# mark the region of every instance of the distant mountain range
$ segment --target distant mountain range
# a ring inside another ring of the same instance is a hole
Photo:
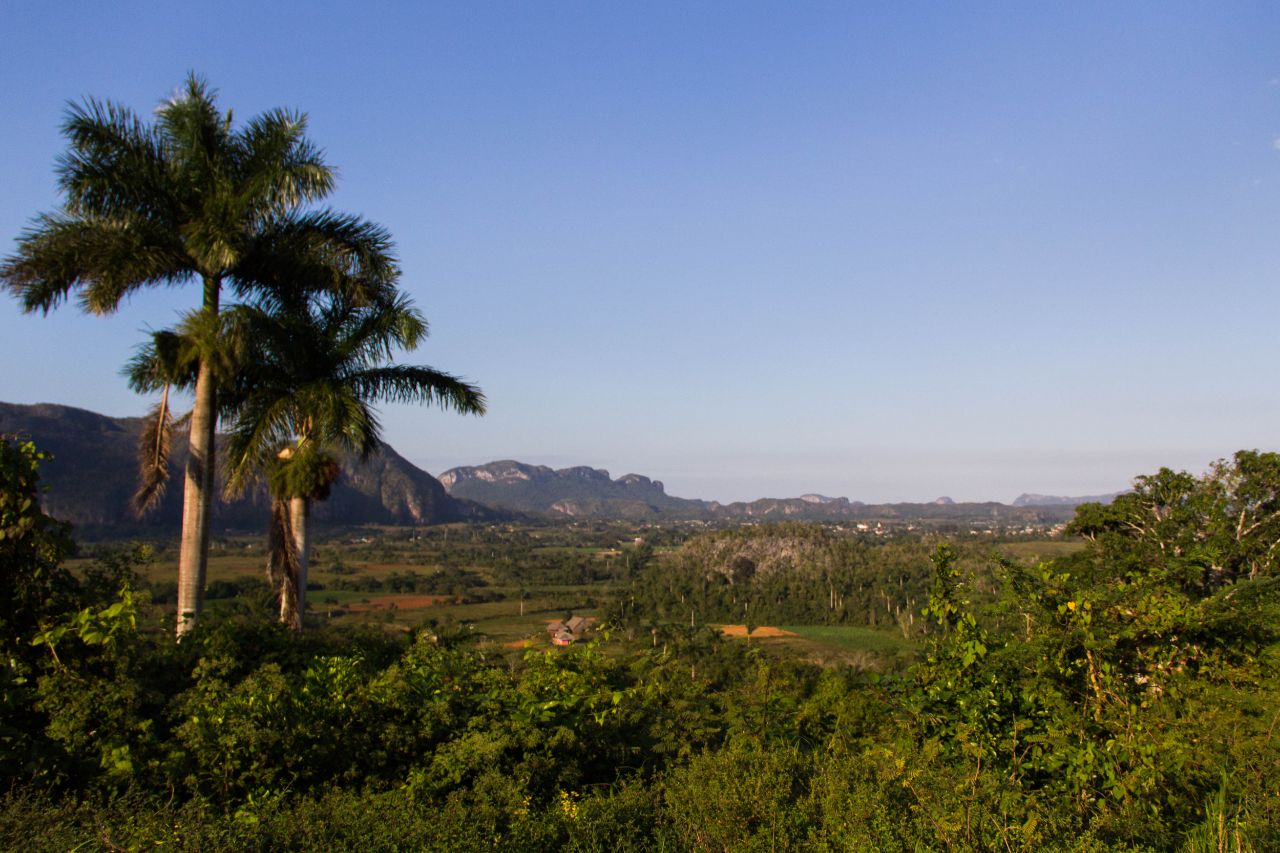
[[[451,496],[464,498],[489,506],[522,513],[577,518],[747,520],[929,520],[933,521],[998,520],[1007,523],[1052,523],[1070,518],[1074,505],[1088,499],[1063,499],[1012,506],[995,502],[958,503],[945,496],[929,503],[870,504],[811,493],[794,498],[766,498],[748,502],[726,503],[674,497],[666,494],[663,483],[635,473],[614,480],[606,470],[583,467],[556,469],[505,460],[482,465],[453,468],[440,475],[440,481]]]
[[[664,515],[683,518],[711,517],[716,505],[705,501],[684,499],[666,495],[662,482],[637,474],[628,474],[613,481],[607,471],[585,467],[573,467],[557,470],[544,466],[529,465],[511,460],[502,460],[483,465],[453,468],[440,475],[439,480],[450,495],[513,511],[587,518],[607,517],[637,519]]]
[[[1014,500],[1012,505],[1017,507],[1076,506],[1086,503],[1109,503],[1125,492],[1121,491],[1099,495],[1074,497],[1056,496],[1024,493]]]
[[[879,522],[1050,524],[1070,519],[1075,505],[1088,501],[1109,501],[1114,495],[1075,498],[1022,494],[1012,506],[995,502],[957,503],[946,497],[927,503],[872,504],[815,494],[728,504],[666,495],[663,483],[635,473],[612,479],[607,471],[585,467],[555,469],[508,460],[450,469],[437,479],[411,464],[385,443],[369,460],[346,459],[329,500],[316,503],[313,516],[319,525],[371,524],[424,525],[470,520],[501,520],[526,515],[564,519],[751,521],[792,520]],[[169,489],[157,510],[140,521],[128,509],[136,478],[136,446],[142,418],[114,418],[71,407],[51,404],[23,405],[0,403],[0,433],[29,437],[55,458],[42,468],[47,512],[74,523],[83,535],[134,535],[176,531],[180,524],[185,441],[175,440]],[[266,495],[261,489],[236,500],[217,499],[213,508],[214,530],[261,530],[266,524]]]
[[[129,501],[136,485],[136,445],[142,426],[142,418],[114,418],[71,407],[50,404],[22,405],[0,403],[0,434],[14,434],[35,440],[38,448],[53,455],[41,468],[42,483],[46,486],[45,509],[53,516],[72,522],[85,535],[130,535],[179,529],[187,442],[175,439],[168,490],[156,510],[140,521],[131,514]],[[367,462],[353,458],[342,460],[343,471],[328,500],[316,502],[313,512],[317,523],[423,525],[455,521],[504,517],[501,513],[449,496],[439,482],[401,457],[385,443]],[[267,515],[266,495],[260,489],[232,502],[218,496],[212,509],[214,530],[265,530]]]

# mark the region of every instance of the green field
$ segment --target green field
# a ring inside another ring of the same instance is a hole
[[[1012,558],[1023,562],[1034,563],[1067,556],[1082,550],[1087,544],[1081,540],[1037,540],[1033,541],[1001,543],[998,547],[999,551]]]

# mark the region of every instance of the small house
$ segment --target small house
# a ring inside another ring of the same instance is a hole
[[[558,646],[567,646],[582,638],[595,622],[594,619],[575,616],[566,621],[554,621],[547,624],[547,631],[552,644]]]

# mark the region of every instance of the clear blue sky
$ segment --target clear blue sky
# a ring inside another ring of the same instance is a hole
[[[1011,499],[1022,491],[1075,494],[1114,490],[1163,464],[1195,470],[1242,447],[1275,449],[1280,416],[1280,4],[1122,4],[728,3],[184,4],[14,2],[0,5],[0,251],[7,255],[32,215],[58,205],[53,174],[65,101],[92,94],[148,112],[195,69],[242,119],[275,105],[303,109],[342,182],[332,204],[382,223],[396,236],[406,286],[432,323],[432,338],[408,358],[473,378],[491,397],[492,413],[480,420],[409,407],[383,408],[387,439],[428,471],[504,458],[650,474],[676,495],[727,500],[817,492],[866,500]],[[114,415],[140,414],[150,402],[131,395],[118,373],[145,329],[165,326],[199,297],[191,288],[140,295],[109,320],[63,308],[47,318],[22,315],[10,297],[0,298],[0,400],[74,404]]]

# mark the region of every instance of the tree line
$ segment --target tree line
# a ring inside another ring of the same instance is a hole
[[[673,553],[656,555],[651,552],[638,554],[623,594],[616,597],[614,618],[622,623],[724,623],[764,625],[857,625],[887,629],[911,638],[922,634],[926,623],[918,618],[929,589],[931,543],[925,540],[877,542],[839,534],[819,524],[791,522],[724,530],[693,537]],[[987,551],[973,545],[963,548],[966,565],[980,565]]]

